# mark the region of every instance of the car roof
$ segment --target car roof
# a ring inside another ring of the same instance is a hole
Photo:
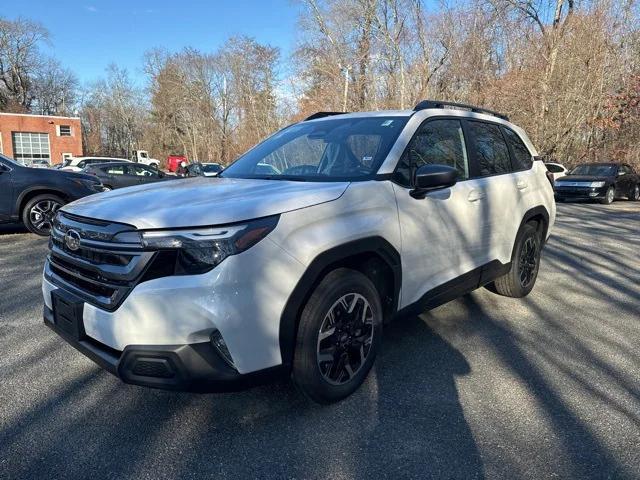
[[[595,166],[593,165],[602,166],[617,166],[622,165],[622,163],[616,162],[590,162],[588,163],[584,163],[576,166],[576,167],[585,165],[588,166]]]
[[[117,166],[129,166],[133,164],[133,162],[123,161],[117,161],[113,162],[108,162],[91,164],[88,168],[96,168],[108,166],[110,167]],[[147,167],[146,165],[142,165],[140,166]],[[138,165],[140,164],[135,164]]]

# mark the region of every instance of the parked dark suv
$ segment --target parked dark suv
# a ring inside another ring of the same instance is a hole
[[[99,179],[90,175],[47,169],[32,168],[24,166],[0,154],[0,223],[22,221],[28,230],[36,234],[45,236],[49,234],[53,217],[58,209],[66,203],[104,190]]]

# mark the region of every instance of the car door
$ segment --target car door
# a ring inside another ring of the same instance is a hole
[[[457,118],[435,117],[424,122],[417,130],[400,160],[394,174],[394,188],[396,195],[402,239],[402,306],[414,303],[426,293],[447,282],[459,280],[461,276],[481,266],[484,259],[482,248],[485,226],[485,203],[481,196],[479,181],[470,178],[469,159],[465,137],[461,121]],[[459,178],[455,186],[430,192],[423,198],[418,199],[411,196],[411,181],[416,169],[425,164],[442,164],[452,166],[458,170]],[[469,277],[469,281],[477,286],[477,278]]]
[[[9,220],[14,211],[15,194],[12,179],[12,169],[8,165],[1,161],[0,162],[0,221],[4,221]]]
[[[503,263],[509,263],[514,240],[512,236],[514,225],[518,226],[523,215],[518,212],[522,205],[520,193],[532,189],[527,180],[528,173],[514,174],[508,147],[500,126],[495,123],[477,120],[466,120],[471,154],[471,176],[476,179],[477,195],[481,197],[482,204],[481,213],[483,217],[481,222],[482,226],[478,257],[482,259],[483,265],[498,259]]]
[[[129,165],[123,165],[124,170],[124,174],[121,179],[124,187],[139,185],[141,182],[142,184],[141,178],[143,174],[139,169],[139,166],[135,164]]]
[[[102,172],[100,176],[102,183],[106,186],[113,188],[120,188],[128,186],[128,181],[125,177],[125,166],[121,164],[114,164],[101,167],[101,172]]]
[[[618,195],[626,195],[630,194],[634,185],[632,186],[633,182],[633,178],[631,174],[631,169],[625,164],[618,166],[618,170],[616,180],[616,191]]]
[[[157,173],[146,167],[138,164],[133,164],[126,167],[128,174],[135,177],[136,184],[140,184],[154,182],[159,180]]]

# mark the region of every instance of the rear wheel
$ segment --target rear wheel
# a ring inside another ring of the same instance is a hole
[[[340,268],[329,273],[321,282],[311,296],[302,313],[297,338],[293,369],[293,378],[295,382],[306,395],[318,403],[330,403],[343,399],[355,391],[363,382],[372,366],[378,351],[382,337],[382,309],[378,293],[372,282],[364,275],[356,271],[344,268]]]
[[[29,231],[38,235],[45,236],[49,235],[56,212],[64,203],[60,197],[50,194],[43,194],[33,198],[26,203],[22,212],[22,219],[24,224]]]
[[[516,243],[514,250],[510,271],[501,277],[495,280],[491,286],[494,291],[499,294],[505,296],[519,298],[528,295],[533,288],[538,275],[541,249],[541,240],[539,232],[534,224],[530,223],[524,225]]]
[[[607,205],[612,204],[615,198],[615,188],[611,185],[607,190],[605,196],[601,201],[602,204],[605,204]]]
[[[636,184],[633,188],[629,196],[629,199],[633,201],[639,201],[640,199],[640,185]]]

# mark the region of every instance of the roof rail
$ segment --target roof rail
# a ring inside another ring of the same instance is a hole
[[[470,111],[476,113],[481,113],[491,115],[507,121],[509,120],[508,116],[494,111],[472,105],[438,100],[422,100],[414,107],[414,111],[435,108],[445,108],[452,107],[455,109],[461,109]]]
[[[329,111],[325,112],[324,111],[320,111],[313,114],[304,119],[303,121],[313,120],[315,119],[327,117],[329,116],[340,115],[348,113],[349,112],[333,112]]]

